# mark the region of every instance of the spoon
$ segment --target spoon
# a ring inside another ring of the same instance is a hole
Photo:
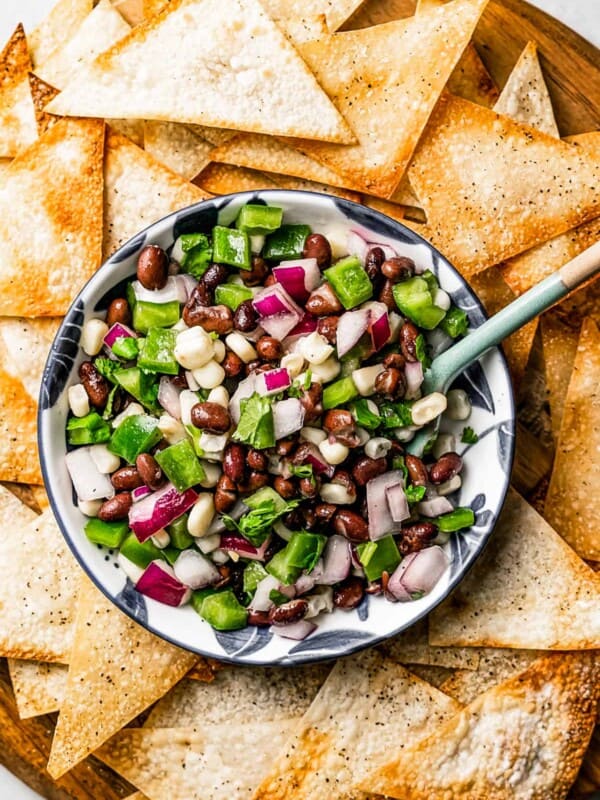
[[[561,268],[522,295],[435,359],[425,373],[422,388],[423,396],[436,392],[446,394],[454,379],[482,355],[564,297],[583,282],[600,272],[600,241],[585,250]],[[414,438],[405,447],[410,454],[421,456],[429,440],[437,435],[441,419],[441,414],[433,423],[418,431]]]

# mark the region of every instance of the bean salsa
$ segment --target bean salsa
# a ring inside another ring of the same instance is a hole
[[[462,465],[453,434],[438,433],[422,459],[405,452],[403,444],[443,412],[451,419],[467,420],[471,409],[464,391],[422,395],[423,375],[432,357],[467,332],[467,317],[440,287],[435,276],[386,244],[368,242],[359,231],[314,233],[306,224],[284,224],[282,208],[248,203],[231,226],[179,236],[170,254],[153,243],[143,248],[124,296],[112,300],[104,317],[86,321],[80,343],[87,358],[79,368],[79,382],[68,389],[67,463],[90,542],[119,551],[118,563],[140,593],[173,607],[188,604],[217,631],[235,630],[249,625],[270,626],[282,636],[300,640],[314,631],[320,613],[356,608],[367,594],[382,594],[390,602],[410,602],[430,592],[449,562],[442,546],[451,534],[474,524],[472,509],[455,507],[449,498],[460,486]],[[462,441],[476,441],[476,434],[465,426]]]

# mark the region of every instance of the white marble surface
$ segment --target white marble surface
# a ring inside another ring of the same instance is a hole
[[[529,0],[535,5],[558,18],[595,44],[600,47],[600,0]],[[31,30],[36,23],[41,20],[53,4],[53,0],[0,0],[0,43],[5,42],[19,21],[23,22],[26,30]],[[19,781],[0,765],[0,797],[4,800],[39,800],[39,796]]]

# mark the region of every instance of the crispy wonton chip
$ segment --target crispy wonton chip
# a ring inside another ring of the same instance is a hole
[[[414,800],[445,800],[456,797],[464,800],[563,800],[578,771],[594,725],[596,704],[600,687],[599,667],[592,654],[565,653],[548,655],[533,663],[526,671],[487,691],[454,717],[444,722],[426,738],[408,747],[359,783],[360,788],[370,793]]]
[[[0,157],[10,158],[15,156],[18,152],[32,144],[37,138],[37,130],[33,105],[29,88],[28,75],[32,68],[23,26],[19,24],[12,36],[0,54]]]
[[[182,124],[151,121],[146,121],[144,125],[144,148],[151,156],[188,181],[198,174],[212,160],[213,145],[195,134],[190,128]]]
[[[43,371],[50,347],[61,319],[31,319],[0,317],[0,480],[42,484],[42,479],[38,457],[37,436],[37,403]]]
[[[38,517],[2,486],[0,492],[0,512],[3,534],[0,540],[0,562],[4,579],[0,584],[0,612],[2,623],[0,630],[0,655],[8,657],[67,663],[73,639],[73,626],[79,569],[58,527],[50,510]],[[43,554],[36,559],[31,554]]]
[[[290,740],[285,743],[254,796],[254,800],[320,800],[356,798],[351,786],[364,775],[367,767],[372,768],[387,761],[391,750],[400,749],[421,738],[430,730],[455,714],[460,707],[456,702],[375,651],[368,651],[338,661]]]
[[[44,134],[48,129],[58,122],[60,118],[50,114],[45,111],[45,107],[60,91],[39,78],[34,73],[29,73],[29,80],[30,90],[34,106],[34,110],[37,128],[40,136]]]
[[[53,53],[61,48],[73,37],[84,20],[91,13],[95,0],[58,0],[48,15],[28,36],[28,43],[34,67],[45,62]]]
[[[300,4],[295,0],[264,0],[264,4],[268,12],[275,21],[285,26],[287,22],[298,18],[298,12],[301,11],[302,17],[307,19],[316,18],[324,14],[328,31],[333,32],[339,29],[363,4],[366,0],[304,0]]]
[[[119,43],[97,58],[89,68],[81,71],[49,107],[50,112],[59,114],[153,119],[249,130],[282,135],[314,137],[336,142],[354,142],[354,136],[296,51],[262,8],[258,0],[175,0],[150,20],[139,25]],[[165,61],[164,52],[170,52],[171,57]]]
[[[554,464],[544,510],[545,517],[582,558],[600,561],[600,532],[598,526],[600,511],[600,398],[598,391],[598,381],[600,374],[600,333],[595,322],[589,318],[583,325],[566,398]]]
[[[125,615],[102,594],[82,573],[73,647],[69,661],[69,674],[66,691],[57,724],[47,771],[55,778],[59,777],[101,745],[137,715],[162,696],[179,681],[197,660],[198,656],[176,647],[155,636]]]
[[[46,663],[35,661],[15,659],[8,659],[8,666],[18,711],[21,719],[47,714],[58,710],[62,702],[66,686],[68,669],[67,665]]]
[[[449,5],[409,19],[395,21],[368,28],[325,36],[298,44],[299,50],[323,87],[349,122],[358,138],[358,144],[346,147],[307,141],[295,142],[298,148],[351,181],[353,187],[375,195],[390,197],[399,183],[435,104],[448,78],[465,48],[488,0],[456,0]],[[373,53],[385,54],[385,58],[374,58]]]
[[[241,191],[251,191],[257,189],[274,189],[279,188],[272,176],[258,171],[224,164],[212,162],[194,178],[193,183],[207,192],[217,195],[226,194]]]
[[[137,25],[143,21],[145,17],[144,6],[144,0],[111,0],[112,4],[118,11],[127,23],[132,26]]]
[[[494,533],[480,558],[449,599],[432,612],[429,618],[429,637],[432,644],[452,646],[510,647],[528,649],[588,649],[600,647],[600,575],[593,572],[549,525],[521,496],[511,489]]]
[[[30,484],[6,481],[2,481],[2,485],[12,493],[23,503],[37,514],[41,514],[44,509],[39,504],[33,489],[41,488]]]
[[[196,728],[154,729],[147,728],[123,730],[96,753],[99,758],[154,800],[228,800],[250,796],[268,769],[283,740],[291,733],[297,719],[280,719],[274,722],[255,718],[252,722],[230,724],[202,723]]]
[[[382,645],[382,649],[390,659],[403,664],[416,664],[442,666],[449,668],[462,668],[472,670],[477,668],[479,663],[479,653],[475,648],[447,647],[436,647],[429,644],[428,637],[428,624],[426,619],[419,621],[403,632],[387,641]]]
[[[13,160],[0,185],[0,261],[2,268],[0,279],[0,314],[35,316],[56,316],[66,311],[75,295],[101,263],[103,178],[102,174],[104,123],[100,121],[64,119],[53,126],[39,140]]]
[[[600,214],[600,163],[583,148],[577,148],[480,106],[447,94],[439,101],[409,169],[410,181],[425,210],[432,241],[467,277],[591,219]]]
[[[536,43],[531,40],[526,46],[511,73],[494,108],[497,113],[503,114],[523,123],[531,125],[553,137],[559,138],[559,133],[551,101],[538,58]]]
[[[107,133],[104,172],[105,189],[104,206],[105,223],[103,250],[105,260],[140,230],[164,216],[177,210],[207,198],[208,194],[185,180],[157,161],[126,138],[109,129]]]
[[[570,326],[554,308],[541,317],[541,331],[543,348],[546,384],[548,389],[548,399],[550,407],[551,423],[554,440],[557,442],[560,433],[569,383],[573,369],[579,337],[579,330],[577,326]]]

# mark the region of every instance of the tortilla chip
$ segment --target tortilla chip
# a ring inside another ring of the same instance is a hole
[[[261,720],[268,721],[302,716],[316,695],[331,669],[330,663],[293,668],[227,667],[217,673],[212,684],[184,680],[172,689],[153,709],[144,726],[151,728],[187,727],[206,723],[215,724],[239,722],[243,724],[256,720],[258,705]]]
[[[0,186],[0,258],[3,268],[0,278],[0,315],[55,316],[66,312],[74,296],[101,263],[102,211],[102,171],[104,123],[96,120],[65,120],[57,123],[33,145],[14,159]]]
[[[39,488],[29,484],[6,481],[1,484],[18,498],[24,504],[37,514],[41,513],[43,509],[39,504],[34,493],[34,488]]]
[[[385,642],[381,647],[386,656],[397,662],[405,664],[417,664],[441,666],[449,668],[455,668],[476,669],[479,663],[479,652],[473,648],[441,647],[435,647],[429,644],[428,637],[428,625],[427,620],[423,619],[414,624],[410,628]]]
[[[225,667],[225,663],[212,658],[205,658],[202,662],[198,662],[186,675],[186,679],[201,681],[209,683],[213,681],[216,673]]]
[[[453,716],[460,707],[456,702],[413,675],[401,666],[385,659],[375,651],[366,652],[338,661],[290,740],[282,748],[254,796],[254,800],[322,800],[356,798],[351,786],[365,774],[366,769],[385,762],[389,757],[390,749],[402,748],[424,736],[434,726]]]
[[[41,512],[45,511],[49,506],[49,500],[46,492],[44,487],[40,486],[32,485],[30,488],[37,504]]]
[[[264,0],[265,8],[275,21],[285,26],[288,21],[297,19],[300,9],[303,18],[307,19],[316,18],[324,14],[328,32],[335,32],[364,4],[365,0],[314,0],[305,0],[300,4],[295,0]]]
[[[61,118],[49,114],[45,111],[45,107],[52,99],[58,95],[59,90],[39,78],[34,73],[29,73],[29,84],[31,96],[33,101],[36,123],[39,135],[42,135]]]
[[[600,214],[600,163],[583,148],[577,148],[480,106],[447,94],[440,100],[409,169],[410,181],[425,210],[432,242],[467,277],[591,219]]]
[[[5,578],[0,587],[0,609],[2,620],[0,631],[0,655],[8,657],[67,663],[73,639],[73,625],[79,569],[50,511],[38,516],[2,487],[0,493],[0,516],[2,520],[3,535],[0,541],[0,561]],[[42,553],[44,558],[32,558],[32,553]]]
[[[187,127],[198,136],[212,143],[216,147],[224,144],[238,134],[238,132],[233,130],[224,129],[201,125],[188,125]]]
[[[144,0],[111,0],[113,5],[128,24],[132,26],[137,25],[143,21],[145,17],[144,8]]]
[[[214,149],[212,144],[201,138],[184,125],[173,123],[147,121],[144,126],[144,149],[154,158],[187,180],[191,180],[196,175],[212,160],[211,153]]]
[[[562,422],[567,392],[573,369],[579,337],[579,329],[568,324],[553,310],[541,316],[541,328],[545,367],[545,376],[548,389],[548,399],[550,407],[552,431],[555,443],[558,439]]]
[[[33,68],[23,27],[20,23],[0,54],[0,157],[13,157],[20,151],[33,143],[37,138],[37,130],[33,105],[29,89],[28,74]]]
[[[280,746],[281,739],[290,734],[297,720],[282,719],[272,722],[256,719],[249,723],[216,725],[203,723],[196,728],[152,729],[131,729],[122,731],[95,754],[99,758],[154,800],[228,800],[250,796],[268,769]]]
[[[68,667],[64,665],[22,660],[8,659],[8,666],[18,711],[21,719],[47,714],[58,710],[62,702],[67,682]]]
[[[159,12],[161,9],[165,7],[170,0],[142,0],[142,4],[144,16],[145,19],[149,19]]]
[[[400,182],[398,187],[390,199],[395,203],[416,208],[422,208],[421,204],[410,183],[407,176],[405,175]]]
[[[406,214],[406,206],[398,204],[397,203],[368,196],[365,196],[363,201],[365,205],[378,211],[398,221],[403,222]]]
[[[429,639],[432,644],[446,646],[512,647],[526,649],[587,649],[600,647],[600,576],[592,571],[536,511],[511,488],[493,535],[477,562],[450,598],[432,612],[429,618]]]
[[[595,709],[599,691],[599,668],[591,654],[555,654],[539,659],[524,672],[487,691],[454,717],[444,722],[425,739],[409,747],[359,783],[361,789],[373,793],[414,800],[445,800],[456,797],[466,800],[533,800],[563,800],[577,773],[594,725]]]
[[[139,25],[117,44],[104,53],[87,69],[81,71],[49,106],[50,113],[86,116],[156,119],[174,122],[193,123],[283,135],[314,137],[336,142],[353,142],[354,136],[296,51],[256,0],[175,0],[150,20]],[[164,52],[170,52],[171,58],[166,63]]]
[[[600,333],[595,322],[589,318],[584,323],[579,340],[571,378],[567,392],[553,470],[544,508],[544,516],[556,529],[582,558],[600,561],[600,536],[597,523],[600,512],[600,401],[598,393],[598,377],[600,373]]]
[[[70,655],[67,688],[57,723],[47,770],[52,777],[58,778],[102,744],[178,682],[198,659],[196,655],[180,649],[155,636],[125,615],[100,592],[82,573],[73,647]]]
[[[43,370],[53,338],[61,319],[51,318],[34,320],[0,317],[0,479],[42,484],[37,447],[37,405]]]
[[[341,188],[285,175],[271,175],[278,188],[317,192],[331,195],[339,197],[359,203],[361,202],[362,196],[356,192]]]
[[[371,194],[390,197],[401,179],[440,93],[465,48],[488,0],[457,0],[449,5],[409,19],[394,21],[377,26],[320,37],[311,41],[298,43],[299,51],[323,87],[349,122],[358,138],[358,144],[346,147],[307,141],[296,141],[297,147],[352,182],[352,186]],[[373,53],[385,53],[386,58],[374,58]]]
[[[472,277],[471,286],[479,297],[489,315],[493,315],[515,300],[516,296],[511,290],[496,267],[492,267]],[[514,386],[519,387],[525,372],[538,326],[539,318],[535,318],[502,342],[502,346],[507,359]]]
[[[406,666],[413,674],[435,687],[441,689],[442,684],[450,678],[456,672],[469,672],[469,670],[455,670],[450,668],[439,666],[423,664],[411,664]]]
[[[53,53],[61,48],[73,37],[84,20],[92,10],[94,4],[94,0],[58,0],[44,20],[28,35],[28,43],[34,67],[45,62]]]
[[[448,677],[439,687],[442,691],[455,699],[463,705],[467,705],[475,700],[481,694],[491,688],[503,682],[512,676],[523,671],[534,661],[542,655],[542,651],[530,650],[496,649],[481,648],[479,651],[480,659],[478,668],[474,670],[457,669],[453,675]]]
[[[158,162],[123,136],[109,129],[107,134],[104,170],[104,214],[105,220],[103,252],[105,260],[134,235],[147,226],[170,213],[205,199],[210,195],[185,180]]]
[[[193,183],[207,192],[217,195],[226,194],[241,191],[252,191],[256,189],[274,189],[279,188],[271,176],[258,171],[229,165],[212,162],[193,179]]]

